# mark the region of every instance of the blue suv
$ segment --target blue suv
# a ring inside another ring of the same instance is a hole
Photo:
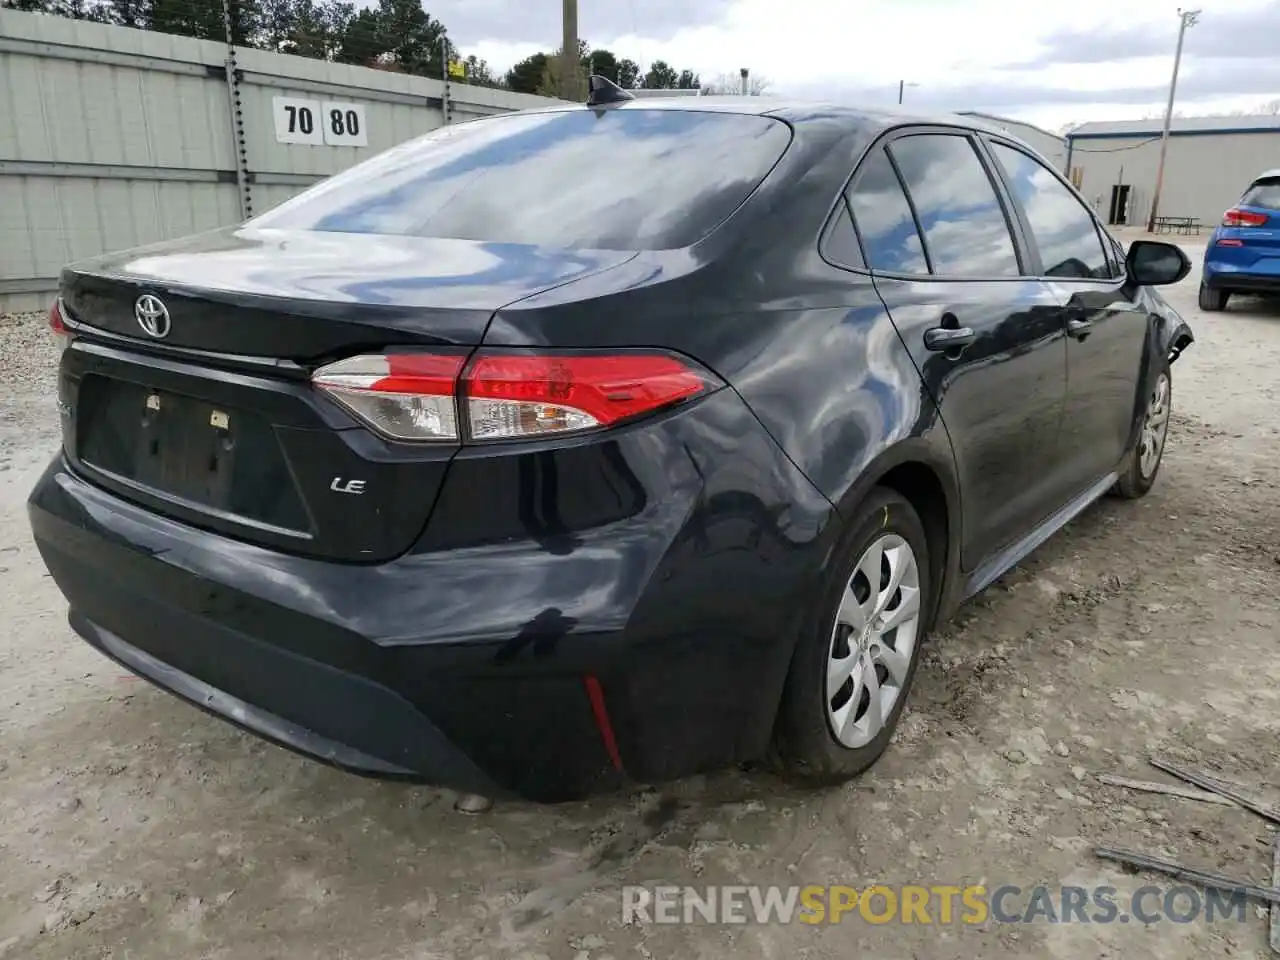
[[[1198,306],[1205,311],[1223,311],[1232,293],[1280,293],[1280,168],[1262,174],[1254,179],[1238,203],[1224,214],[1223,221],[1213,232],[1206,247]]]

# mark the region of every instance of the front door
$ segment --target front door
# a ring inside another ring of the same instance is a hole
[[[1129,444],[1140,397],[1139,386],[1148,340],[1148,313],[1133,302],[1124,282],[1124,268],[1115,248],[1084,204],[1055,172],[1015,146],[993,141],[990,148],[1022,213],[1040,262],[1039,271],[1057,295],[1067,333],[1067,393],[1060,439],[1074,493],[1081,491],[1116,469]]]
[[[963,536],[961,562],[966,573],[1028,532],[1053,509],[1062,484],[1058,435],[1066,389],[1066,351],[1063,320],[1056,292],[1041,281],[1024,277],[1005,211],[971,137],[958,133],[911,132],[868,154],[851,186],[849,200],[878,292],[936,404],[952,444],[961,487]]]

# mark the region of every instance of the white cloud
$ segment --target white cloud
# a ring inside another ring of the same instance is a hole
[[[780,95],[882,105],[895,103],[900,79],[919,85],[906,90],[907,103],[922,110],[985,109],[1055,127],[1070,121],[1139,117],[1163,111],[1178,23],[1174,5],[1164,0],[1077,0],[1069,4],[996,0],[799,0],[783,5],[774,0],[691,1],[687,27],[682,26],[668,3],[650,25],[643,0],[614,0],[607,15],[584,19],[581,34],[595,46],[647,63],[660,58],[709,78],[745,67],[771,80],[771,92]],[[1178,109],[1187,114],[1251,108],[1280,94],[1280,61],[1245,43],[1233,44],[1230,37],[1280,34],[1280,0],[1216,0],[1187,35]],[[558,4],[547,3],[536,36],[514,38],[512,25],[498,14],[506,0],[485,0],[493,23],[470,18],[461,45],[503,69],[530,53],[553,46],[559,30]],[[449,25],[449,9],[430,6]],[[517,4],[528,16],[527,0]]]

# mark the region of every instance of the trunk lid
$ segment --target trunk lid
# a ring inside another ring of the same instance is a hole
[[[514,244],[237,228],[72,265],[62,273],[62,298],[75,338],[63,357],[59,389],[66,454],[77,471],[125,498],[183,522],[285,552],[359,562],[381,562],[407,551],[426,525],[457,443],[394,443],[371,432],[309,383],[309,372],[321,363],[358,353],[417,346],[465,354],[480,342],[497,308],[626,262],[634,253],[554,250]],[[149,295],[163,305],[169,328],[157,337],[139,320],[138,300]]]
[[[615,266],[635,256],[626,252],[546,249],[528,245],[427,238],[241,228],[226,229],[74,264],[62,272],[62,295],[73,319],[140,342],[159,342],[139,325],[134,309],[139,297],[148,294],[159,297],[169,312],[171,327],[163,346],[310,364],[380,343],[478,345],[493,311],[522,298]]]

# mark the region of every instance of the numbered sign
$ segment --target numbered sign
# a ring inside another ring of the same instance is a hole
[[[277,141],[283,143],[316,144],[321,145],[326,142],[326,132],[323,120],[322,105],[320,101],[307,99],[277,96],[273,98],[273,117]]]
[[[348,146],[366,146],[368,142],[365,120],[364,104],[325,101],[321,106],[324,142],[329,145]]]
[[[273,115],[277,142],[285,143],[343,146],[367,146],[368,142],[364,105],[350,102],[336,102],[277,96],[273,98]]]

